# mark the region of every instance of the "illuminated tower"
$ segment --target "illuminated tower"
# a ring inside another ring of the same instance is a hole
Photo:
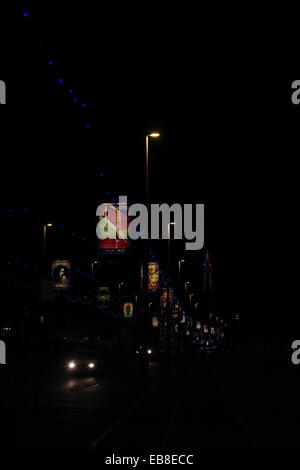
[[[203,284],[202,282],[203,293],[208,293],[206,294],[212,293],[213,289],[213,273],[214,269],[212,264],[210,258],[208,250],[206,250],[204,260],[202,266],[202,274]]]

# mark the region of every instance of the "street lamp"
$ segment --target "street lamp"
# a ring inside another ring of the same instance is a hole
[[[52,223],[48,223],[43,225],[43,265],[44,271],[46,268],[46,246],[47,232],[47,228],[49,228],[53,226],[53,224]]]
[[[146,205],[148,210],[149,202],[149,138],[156,138],[160,137],[160,133],[156,132],[152,132],[152,133],[146,135]]]
[[[44,250],[46,246],[46,240],[47,228],[49,228],[53,226],[53,224],[51,223],[47,223],[46,225],[45,223],[43,227],[44,231]]]
[[[186,260],[181,259],[183,260],[179,260],[178,265],[179,268],[178,272],[179,288],[180,290],[181,276],[181,264],[186,262],[184,261]]]
[[[185,284],[185,294],[187,294],[187,288],[190,283],[190,281],[186,281],[188,282],[185,282],[184,286]]]
[[[91,265],[92,269],[92,281],[94,277],[94,265],[99,263],[97,262],[99,261],[92,261]]]
[[[193,292],[192,294],[189,294],[189,303],[191,316],[193,316],[193,312],[195,309],[195,304],[193,309],[192,307],[192,297],[194,296]]]
[[[176,225],[176,222],[169,222],[168,225],[168,257],[167,261],[168,267],[168,275],[170,278],[170,228],[171,224],[172,226]]]
[[[119,297],[121,297],[121,288],[124,284],[125,283],[122,282],[118,283],[119,291]]]
[[[141,277],[141,281],[143,296],[143,329],[144,337],[143,341],[145,347],[148,327],[148,314],[149,310],[148,297],[148,244],[146,239],[144,245],[144,253],[142,267]],[[157,138],[161,135],[156,131],[145,135],[146,153],[145,155],[146,159],[146,170],[145,174],[146,178],[146,183],[145,200],[148,213],[149,213],[149,138]],[[148,361],[142,361],[143,373],[144,377],[148,379],[149,372]]]
[[[172,225],[176,225],[176,222],[169,222],[168,225],[168,241],[167,262],[167,272],[169,280],[167,287],[167,327],[166,344],[166,348],[167,360],[166,364],[168,373],[170,366],[170,309],[170,257],[170,226]]]

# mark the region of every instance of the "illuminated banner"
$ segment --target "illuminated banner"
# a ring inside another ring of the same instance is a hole
[[[161,305],[164,307],[166,307],[167,303],[167,295],[168,290],[167,288],[163,288],[162,290],[161,297]],[[173,289],[171,288],[169,288],[169,296],[170,306],[174,305],[173,304],[174,299],[173,298]]]
[[[110,306],[110,298],[111,300],[110,292],[110,288],[108,287],[104,287],[100,286],[102,287],[98,287],[97,292],[97,299],[100,307],[103,308],[109,308]]]
[[[149,262],[148,265],[148,291],[151,292],[155,292],[159,290],[159,267],[158,263],[154,262]]]
[[[129,302],[125,302],[123,308],[123,313],[125,318],[131,318],[133,314],[133,304]]]
[[[70,289],[70,261],[68,260],[54,260],[52,263],[52,278],[54,283],[53,288],[54,286],[54,290],[61,291],[65,291]]]
[[[127,253],[129,247],[127,235],[128,225],[127,205],[120,203],[114,203],[102,203],[101,205],[102,209],[99,218],[99,222],[97,226],[97,233],[99,240],[98,248],[101,253]]]

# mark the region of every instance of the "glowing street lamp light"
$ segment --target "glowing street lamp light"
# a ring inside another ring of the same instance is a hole
[[[43,267],[45,270],[46,256],[46,243],[47,233],[47,229],[52,227],[53,225],[52,223],[48,223],[43,225]]]
[[[149,138],[156,138],[160,137],[160,133],[156,131],[146,135],[146,205],[148,209],[149,203]]]
[[[148,314],[149,310],[148,297],[148,246],[146,241],[144,247],[144,257],[142,265],[141,277],[141,281],[143,293],[143,305],[144,327],[143,325],[144,333],[145,338],[147,334]],[[145,141],[146,146],[145,151],[146,163],[145,170],[146,183],[145,190],[145,200],[147,209],[149,210],[149,139],[153,138],[157,138],[160,136],[160,132],[154,131],[145,135]],[[149,371],[148,361],[142,363],[147,369],[144,374],[148,377]]]
[[[179,286],[180,288],[181,276],[181,264],[186,262],[185,261],[184,259],[180,260],[179,259],[178,266],[178,276]]]
[[[92,278],[93,280],[94,272],[94,265],[99,263],[97,262],[99,261],[92,261],[91,265],[92,269]]]
[[[48,224],[44,224],[43,228],[44,234],[44,249],[46,244],[46,240],[47,228],[49,228],[53,226],[53,224],[51,223],[46,223]]]
[[[123,285],[124,287],[124,283],[123,282],[119,282],[121,283],[118,283],[119,291],[119,297],[121,297],[121,289]]]
[[[167,326],[166,347],[166,366],[168,372],[170,368],[170,316],[171,312],[170,299],[170,262],[171,250],[170,229],[171,225],[174,226],[176,225],[176,222],[169,222],[168,225],[168,240],[167,261],[167,272],[169,280],[167,287],[167,313],[166,311],[167,317]]]

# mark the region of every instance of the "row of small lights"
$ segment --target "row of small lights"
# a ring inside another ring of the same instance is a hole
[[[75,95],[75,91],[71,88],[66,89],[68,96],[72,96],[72,101],[74,104],[78,104],[82,109],[87,109],[88,105],[85,103],[80,103],[80,99],[76,96]],[[52,58],[48,58],[48,66],[53,70],[56,66],[55,62]],[[64,78],[60,77],[54,80],[54,83],[59,83],[57,84],[62,85],[65,83]],[[95,123],[93,123],[93,127],[90,122],[88,122],[83,125],[83,127],[88,128],[95,127]],[[27,12],[23,12],[23,17],[28,19],[31,15]]]

